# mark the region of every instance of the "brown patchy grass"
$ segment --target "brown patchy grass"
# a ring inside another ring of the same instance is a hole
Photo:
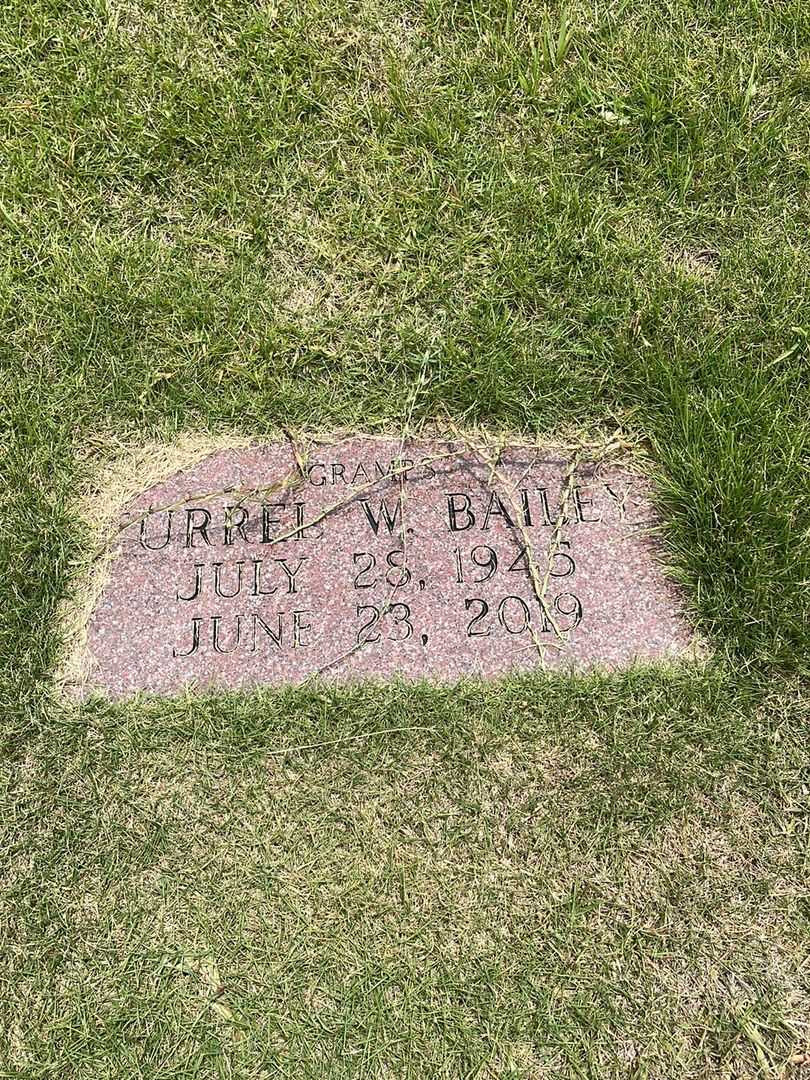
[[[788,1060],[806,1046],[810,1005],[802,908],[806,885],[792,830],[775,828],[786,807],[758,796],[744,758],[716,777],[705,751],[690,752],[700,782],[683,784],[688,748],[668,745],[664,728],[651,737],[671,767],[656,773],[640,763],[627,782],[637,801],[661,816],[656,824],[629,816],[607,825],[619,788],[601,759],[610,754],[611,734],[579,712],[567,721],[567,736],[531,711],[533,734],[510,732],[506,706],[503,728],[492,726],[497,697],[490,688],[481,695],[487,713],[458,735],[369,740],[280,757],[275,752],[290,736],[264,734],[247,754],[196,740],[156,749],[154,722],[150,751],[124,750],[139,735],[112,712],[97,731],[107,748],[89,777],[79,758],[61,781],[63,805],[28,838],[43,854],[75,825],[88,863],[79,887],[53,883],[72,931],[72,959],[57,977],[63,1003],[50,1019],[26,975],[19,1007],[39,1031],[78,1007],[77,988],[92,981],[95,998],[113,1002],[132,963],[143,971],[143,1008],[161,1028],[156,1009],[168,1011],[174,1031],[206,1030],[242,1075],[258,1076],[269,1057],[283,1076],[303,1054],[311,1068],[346,1069],[364,1044],[364,1015],[376,1016],[374,1075],[397,1074],[401,1058],[387,1039],[404,1025],[410,1029],[410,1060],[454,1061],[462,1031],[481,1052],[493,1035],[479,1075],[577,1076],[577,1062],[611,1077],[637,1066],[649,1077],[756,1077],[758,1038],[771,1076],[792,1076]],[[786,724],[772,770],[788,778],[800,744]],[[101,963],[92,946],[100,936],[115,946]],[[47,784],[43,764],[35,764],[29,785]],[[23,1066],[27,1033],[13,1060]],[[766,1003],[777,992],[781,1011]]]

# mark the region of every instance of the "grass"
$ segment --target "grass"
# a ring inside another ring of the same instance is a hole
[[[0,559],[5,600],[0,623],[4,917],[0,923],[0,1077],[496,1076],[501,1077],[799,1077],[808,1051],[807,753],[810,561],[808,487],[810,13],[798,0],[539,5],[445,0],[272,4],[195,0],[7,0],[0,15],[0,432],[4,449]],[[388,430],[402,424],[408,406],[416,423],[449,413],[457,424],[532,433],[619,428],[645,443],[656,465],[670,553],[714,658],[705,670],[644,671],[578,680],[540,675],[486,686],[313,689],[189,701],[70,705],[56,699],[49,683],[60,648],[56,617],[83,542],[73,498],[97,465],[95,446],[230,430],[271,438],[280,428]]]

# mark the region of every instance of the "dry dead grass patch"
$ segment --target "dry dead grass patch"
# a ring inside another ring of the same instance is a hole
[[[134,757],[115,773],[97,772],[91,791],[103,813],[84,824],[82,841],[95,849],[81,887],[61,896],[78,948],[60,983],[67,1003],[77,982],[95,979],[95,993],[115,993],[121,960],[100,966],[90,944],[99,937],[115,941],[118,958],[133,957],[145,946],[145,1008],[153,1009],[159,987],[177,1023],[201,1022],[252,1062],[274,1045],[285,1060],[302,1051],[298,1035],[317,1005],[324,1060],[332,1060],[334,1031],[345,1030],[344,1053],[363,1043],[362,1013],[380,993],[379,1036],[409,1023],[414,1046],[429,1059],[453,1029],[481,1038],[481,1008],[500,1032],[494,1057],[480,1075],[500,1076],[509,1063],[537,1077],[562,1075],[584,1052],[604,1076],[639,1059],[651,1080],[673,1076],[754,1077],[751,1037],[762,1036],[773,1076],[789,1076],[784,1063],[807,1043],[810,1001],[803,972],[808,950],[799,919],[804,882],[791,837],[774,831],[771,815],[732,776],[713,793],[699,796],[653,829],[628,824],[618,831],[600,819],[600,790],[588,780],[603,743],[564,745],[551,736],[528,742],[481,727],[464,762],[417,746],[392,756],[378,746],[371,757],[349,750],[226,762],[200,745]],[[770,1031],[762,994],[781,1001],[782,1017]],[[44,1001],[24,998],[38,1024]],[[582,1010],[594,1023],[583,1047]],[[441,1015],[450,1026],[442,1037],[431,1025]]]
[[[102,593],[115,552],[114,538],[123,508],[136,496],[148,488],[197,463],[218,450],[248,446],[251,440],[235,433],[217,435],[187,433],[170,442],[139,445],[105,437],[85,445],[82,466],[84,481],[75,502],[74,512],[82,525],[83,539],[79,556],[71,567],[74,585],[59,614],[63,645],[62,658],[56,672],[55,683],[60,691],[75,691],[84,685],[89,675],[89,656],[86,645],[89,620]]]

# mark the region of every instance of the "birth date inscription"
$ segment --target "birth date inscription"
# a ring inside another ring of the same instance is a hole
[[[144,492],[124,510],[118,547],[103,595],[91,619],[88,635],[92,684],[115,697],[143,690],[168,694],[188,686],[229,688],[303,681],[311,676],[337,680],[398,677],[450,680],[467,675],[488,677],[537,666],[610,667],[683,652],[690,640],[675,591],[667,581],[651,527],[655,523],[644,479],[611,463],[583,464],[572,472],[566,459],[519,445],[496,454],[455,442],[397,441],[360,437],[310,447],[304,459],[286,444],[220,452]]]

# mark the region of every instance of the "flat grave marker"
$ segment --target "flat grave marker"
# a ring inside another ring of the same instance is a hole
[[[356,437],[314,445],[305,457],[289,443],[220,451],[142,492],[124,509],[108,579],[90,620],[87,636],[88,679],[85,688],[119,698],[142,690],[167,695],[188,687],[227,688],[297,683],[314,676],[339,680],[401,677],[448,681],[467,675],[488,677],[538,667],[623,667],[635,661],[684,655],[692,639],[678,595],[662,569],[647,481],[637,473],[611,463],[572,463],[549,451],[518,445],[501,450],[452,441]]]

